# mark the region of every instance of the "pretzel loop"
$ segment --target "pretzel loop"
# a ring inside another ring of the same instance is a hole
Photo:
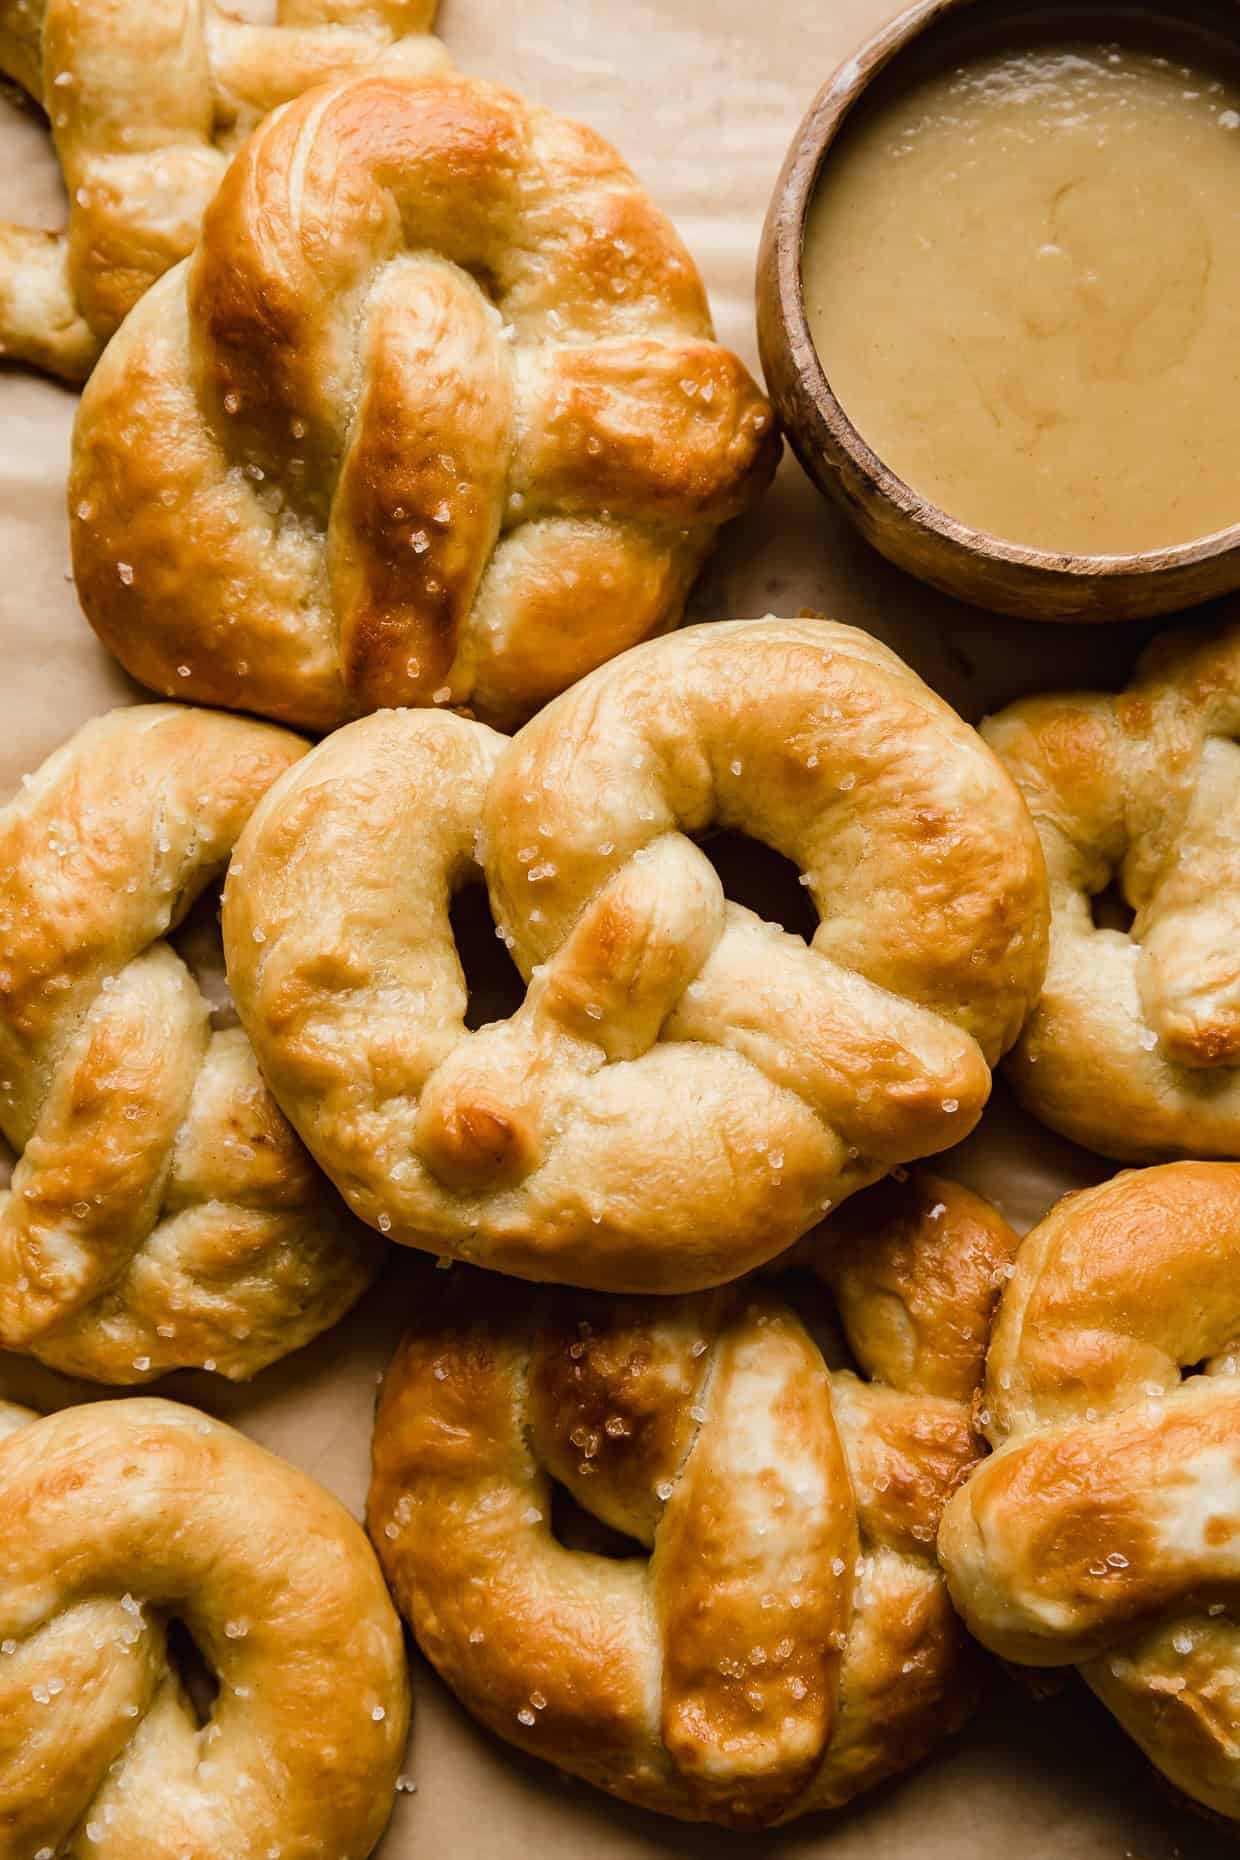
[[[990,1089],[989,1063],[1012,1037],[1041,973],[1044,898],[1036,841],[1017,798],[979,742],[891,654],[847,628],[776,620],[694,628],[635,650],[557,700],[507,745],[480,725],[437,714],[384,713],[336,733],[256,809],[225,897],[224,934],[237,1004],[276,1096],[355,1211],[395,1239],[528,1276],[620,1290],[691,1289],[722,1281],[780,1251],[843,1197],[898,1163],[954,1143],[975,1123]],[[801,864],[822,919],[810,945],[727,900],[707,856],[687,837],[718,824],[751,831]],[[499,931],[528,985],[511,1018],[467,1031],[468,993],[448,919],[452,893],[485,873]]]
[[[1126,1174],[1060,1203],[1026,1241],[998,1318],[987,1367],[986,1430],[997,1450],[947,1508],[939,1548],[957,1604],[976,1635],[1002,1656],[1039,1665],[1074,1664],[1148,1754],[1181,1788],[1225,1815],[1240,1819],[1240,1569],[1236,1439],[1240,1421],[1240,1307],[1234,1290],[1240,1265],[1240,1166],[1186,1162]]]
[[[211,1009],[183,958],[167,941],[222,869],[258,796],[303,752],[300,740],[249,722],[153,705],[118,712],[90,724],[48,762],[0,816],[0,1129],[19,1154],[10,1193],[0,1198],[0,1341],[74,1373],[132,1383],[185,1364],[245,1376],[333,1323],[364,1289],[378,1263],[373,1242],[332,1201],[266,1091],[245,1035],[236,1026],[213,1029]]]
[[[129,669],[154,687],[324,730],[385,704],[456,704],[507,728],[621,648],[672,625],[719,525],[751,504],[774,469],[779,447],[768,407],[738,359],[714,341],[703,287],[680,241],[612,149],[594,135],[489,84],[376,74],[312,92],[269,119],[237,155],[207,213],[194,259],[141,307],[90,383],[78,421],[70,492],[77,582],[88,617]]]
[[[986,722],[982,732],[1010,769],[1029,803],[1046,853],[1052,900],[1052,939],[1046,984],[1008,1065],[1018,1094],[1043,1121],[1104,1154],[1136,1162],[1181,1156],[1240,1155],[1240,976],[1235,957],[1240,919],[1240,626],[1228,623],[1159,640],[1143,656],[1126,692],[1026,699]],[[1116,879],[1134,916],[1127,931],[1093,920],[1092,901]]]
[[[798,1314],[778,1297],[750,1286],[670,1299],[600,1299],[562,1292],[523,1295],[468,1274],[418,1321],[388,1373],[377,1419],[369,1523],[388,1576],[424,1650],[471,1709],[502,1736],[625,1797],[682,1817],[753,1828],[842,1801],[918,1756],[968,1708],[972,1677],[930,1551],[941,1504],[974,1457],[968,1417],[993,1298],[1016,1241],[993,1213],[958,1186],[930,1178],[858,1198],[815,1244],[813,1266],[836,1292],[862,1374],[830,1369]],[[563,1517],[564,1491],[579,1507],[575,1524]],[[600,1523],[631,1541],[602,1544]]]
[[[425,0],[362,0],[344,7],[333,0],[281,0],[275,26],[245,21],[203,0],[0,0],[0,69],[47,112],[68,200],[68,227],[58,235],[0,223],[0,348],[14,356],[72,380],[83,380],[123,318],[162,273],[188,254],[236,143],[268,112],[317,83],[389,57],[408,69],[433,70],[444,62],[443,48],[426,34],[435,8]]]
[[[236,1856],[277,1851],[288,1860],[307,1860],[327,1847],[342,1860],[365,1860],[387,1819],[408,1723],[410,1701],[399,1627],[368,1546],[351,1518],[304,1475],[191,1408],[144,1399],[92,1405],[37,1419],[6,1410],[0,1461],[0,1501],[13,1528],[0,1591],[0,1851],[10,1860],[81,1850],[105,1859],[236,1860]],[[180,1675],[169,1627],[188,1632],[219,1686],[210,1708],[195,1705]]]

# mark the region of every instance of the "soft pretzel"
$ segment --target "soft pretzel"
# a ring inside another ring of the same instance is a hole
[[[157,278],[191,251],[206,207],[237,144],[268,111],[325,79],[371,65],[383,55],[407,69],[430,71],[445,63],[443,48],[428,33],[436,0],[280,0],[277,24],[261,24],[235,16],[208,0],[0,0],[0,71],[18,83],[47,114],[67,193],[69,223],[62,233],[0,223],[0,351],[75,381],[85,377],[121,320]]]
[[[982,732],[1021,786],[1041,836],[1051,886],[1052,926],[1050,959],[1042,996],[1007,1064],[1017,1094],[1041,1120],[1103,1154],[1132,1162],[1182,1156],[1240,1157],[1240,747],[1240,623],[1168,633],[1145,652],[1129,687],[1118,695],[1096,693],[1027,699],[987,721]],[[1128,930],[1096,925],[1090,902],[1115,880],[1135,916]]]
[[[738,359],[714,341],[703,286],[679,238],[613,150],[593,133],[479,80],[370,76],[308,94],[269,120],[239,153],[207,215],[195,257],[143,300],[92,379],[78,417],[69,495],[77,585],[88,619],[129,671],[149,687],[323,731],[386,704],[468,704],[482,720],[507,728],[619,649],[672,625],[719,525],[757,497],[780,449],[768,406]]]
[[[6,1400],[0,1400],[0,1439],[4,1438],[39,1417],[36,1412],[22,1405]]]
[[[773,1292],[750,1286],[660,1301],[524,1291],[471,1273],[415,1325],[387,1375],[377,1417],[368,1523],[390,1581],[424,1651],[472,1712],[502,1736],[614,1793],[679,1817],[760,1826],[840,1803],[919,1758],[966,1717],[974,1694],[974,1665],[949,1605],[931,1548],[941,1505],[976,1455],[968,1407],[980,1378],[990,1312],[1017,1241],[995,1212],[965,1190],[930,1177],[902,1188],[885,1184],[827,1223],[813,1254],[863,1374],[830,1369],[799,1316]],[[604,1555],[566,1542],[551,1483],[558,1480],[588,1517],[632,1540]]]
[[[1240,1500],[1236,1492],[1240,1417],[1240,1165],[1182,1162],[1130,1173],[1063,1200],[1026,1240],[1001,1306],[989,1355],[982,1421],[996,1451],[945,1511],[939,1545],[954,1599],[975,1635],[1004,1658],[1040,1666],[1073,1665],[1150,1757],[1183,1791],[1222,1814],[1240,1820]]]
[[[370,1547],[355,1521],[312,1480],[233,1430],[186,1406],[145,1397],[71,1408],[16,1428],[0,1445],[0,1508],[6,1521],[0,1586],[0,1860],[263,1860],[359,1860],[370,1853],[388,1818],[409,1723],[409,1691],[401,1631]],[[195,1702],[180,1675],[176,1633],[188,1635],[219,1688],[213,1703]]]
[[[700,625],[629,651],[547,707],[511,742],[450,713],[381,713],[336,733],[272,790],[248,826],[224,899],[225,948],[237,1006],[276,1098],[353,1209],[391,1238],[527,1277],[627,1291],[691,1290],[726,1280],[778,1253],[841,1198],[900,1163],[953,1145],[975,1124],[990,1090],[989,1066],[1014,1036],[1040,979],[1045,937],[1044,875],[1036,838],[1017,794],[982,742],[887,649],[856,630],[811,620]],[[692,840],[718,824],[759,837],[799,866],[821,920],[811,946],[727,900],[713,866]],[[447,912],[451,895],[485,874],[497,927],[529,987],[514,1017],[468,1034],[466,989]]]
[[[0,1347],[28,1351],[57,1368],[107,1381],[137,1383],[179,1366],[203,1366],[241,1378],[309,1340],[343,1314],[372,1279],[380,1258],[372,1235],[354,1222],[312,1165],[263,1084],[246,1037],[236,1025],[212,1029],[212,1010],[182,957],[167,940],[222,868],[259,795],[305,750],[299,738],[247,720],[154,704],[122,710],[88,724],[44,765],[0,816],[0,1130],[19,1155],[10,1193],[0,1197]]]

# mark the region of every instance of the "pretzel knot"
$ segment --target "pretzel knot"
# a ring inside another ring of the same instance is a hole
[[[993,1210],[963,1189],[928,1177],[903,1189],[887,1184],[831,1220],[813,1257],[864,1376],[830,1369],[801,1319],[780,1297],[752,1286],[659,1301],[526,1292],[472,1276],[413,1329],[388,1373],[377,1418],[368,1523],[395,1594],[425,1652],[471,1710],[501,1735],[619,1795],[684,1818],[760,1826],[841,1802],[919,1757],[966,1716],[974,1694],[972,1665],[932,1555],[941,1503],[976,1455],[967,1409],[980,1376],[990,1310],[1017,1241]],[[581,1511],[565,1520],[557,1480]]]
[[[373,1237],[350,1218],[312,1165],[264,1087],[246,1037],[236,1025],[212,1028],[212,1011],[182,956],[166,940],[221,871],[258,797],[305,749],[300,740],[265,725],[168,706],[124,709],[90,723],[48,761],[0,816],[0,1126],[19,1156],[10,1193],[0,1199],[0,1342],[67,1371],[107,1381],[138,1382],[184,1364],[242,1377],[304,1343],[342,1315],[368,1284],[379,1264]]]
[[[780,1251],[841,1198],[899,1163],[956,1143],[977,1120],[990,1088],[989,1064],[1013,1038],[1040,979],[1045,929],[1044,879],[1036,838],[1015,790],[979,739],[888,650],[847,626],[773,620],[696,627],[634,649],[559,698],[508,744],[484,727],[443,713],[374,715],[325,741],[257,809],[225,895],[224,933],[234,996],[270,1085],[304,1140],[356,1211],[391,1237],[527,1277],[632,1291],[695,1289],[726,1280]],[[727,900],[714,868],[692,839],[719,824],[763,840],[800,866],[821,922],[811,945]],[[514,1017],[467,1033],[467,992],[447,912],[452,892],[485,874],[497,926],[529,987]]]
[[[353,1518],[313,1481],[234,1431],[181,1404],[146,1397],[68,1409],[12,1430],[0,1446],[0,1503],[7,1525],[0,1591],[0,1852],[6,1860],[46,1860],[69,1853],[119,1860],[239,1860],[242,1855],[294,1860],[364,1860],[388,1819],[409,1721],[408,1682],[400,1628],[369,1545]],[[213,1701],[195,1700],[183,1681],[177,1651],[187,1635],[219,1690]],[[20,1418],[9,1410],[0,1421],[6,1431]]]
[[[434,0],[280,0],[276,25],[236,17],[205,0],[0,0],[0,67],[47,113],[67,192],[69,224],[62,234],[0,223],[0,351],[73,380],[85,378],[114,330],[151,284],[192,250],[204,212],[239,141],[272,109],[320,82],[383,60],[409,70],[430,71],[446,62],[442,46],[425,32],[434,15]]]
[[[1240,692],[1240,623],[1168,634],[1144,653],[1127,691],[1028,699],[989,719],[982,732],[1013,774],[1029,804],[1046,853],[1052,903],[1051,954],[1043,993],[1008,1064],[1021,1100],[1048,1124],[1105,1155],[1138,1162],[1178,1155],[1240,1157]],[[1119,929],[1092,903],[1116,881],[1133,921]]]
[[[985,1430],[998,1451],[980,1467],[945,1512],[939,1546],[954,1598],[974,1634],[1003,1657],[1038,1665],[1073,1664],[1157,1766],[1190,1795],[1229,1817],[1240,1818],[1240,1505],[1236,1502],[1240,1424],[1240,1166],[1184,1162],[1132,1173],[1061,1201],[1025,1242],[999,1314],[987,1367]]]
[[[238,155],[207,214],[196,256],[138,307],[92,380],[79,413],[70,491],[76,579],[86,613],[109,648],[147,686],[324,730],[381,705],[453,703],[506,728],[619,649],[673,624],[718,526],[758,496],[780,450],[768,406],[737,358],[714,342],[702,284],[677,235],[612,149],[593,134],[481,81],[371,76],[307,95],[268,121]]]

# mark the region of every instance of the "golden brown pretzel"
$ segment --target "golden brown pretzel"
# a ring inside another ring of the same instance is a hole
[[[1044,1122],[1106,1155],[1133,1162],[1180,1156],[1240,1157],[1240,746],[1240,623],[1167,633],[1145,652],[1126,691],[1026,699],[987,721],[982,733],[1008,766],[1030,806],[1046,855],[1052,902],[1051,954],[1043,993],[1006,1067],[1019,1096]],[[1135,916],[1128,930],[1095,925],[1090,901],[1115,879]]]
[[[938,1545],[954,1598],[975,1635],[1004,1658],[1041,1666],[1074,1665],[1157,1766],[1190,1795],[1231,1818],[1240,1818],[1240,1589],[1238,1467],[1240,1414],[1240,1165],[1184,1162],[1130,1173],[1061,1201],[1025,1241],[998,1316],[988,1361],[982,1421],[996,1452],[950,1503]]]
[[[11,1192],[0,1198],[0,1346],[28,1351],[62,1370],[107,1381],[139,1382],[186,1364],[241,1378],[302,1344],[339,1318],[369,1283],[380,1261],[373,1237],[353,1221],[311,1163],[266,1090],[245,1035],[235,1026],[212,1030],[210,1007],[180,954],[165,940],[223,868],[260,794],[305,750],[300,738],[248,720],[156,704],[117,711],[86,725],[33,776],[0,816],[0,1131],[19,1154]]]
[[[4,1438],[39,1417],[35,1411],[7,1400],[0,1400],[0,1438]]]
[[[239,153],[207,215],[195,257],[143,301],[92,380],[79,413],[70,488],[75,573],[87,618],[134,676],[153,688],[322,730],[387,704],[467,704],[484,720],[507,728],[619,649],[676,623],[689,585],[722,522],[754,500],[779,451],[769,408],[738,359],[714,341],[703,286],[679,238],[613,150],[593,133],[476,79],[372,76],[313,92],[268,121]]]
[[[982,742],[887,649],[851,627],[771,620],[695,627],[633,649],[567,692],[507,743],[483,726],[437,712],[382,713],[337,732],[273,789],[247,828],[224,898],[225,949],[237,1006],[276,1098],[355,1211],[392,1238],[528,1277],[625,1291],[688,1290],[724,1281],[779,1252],[843,1197],[899,1163],[948,1147],[972,1128],[990,1091],[989,1066],[1014,1036],[1041,977],[1045,929],[1044,875],[1035,835],[1016,792]],[[727,900],[713,866],[691,839],[717,823],[759,837],[800,866],[821,921],[811,946]],[[447,911],[451,895],[485,873],[497,925],[529,987],[513,1018],[466,1033],[466,992]]]
[[[760,1826],[840,1803],[919,1757],[966,1716],[975,1690],[972,1663],[930,1548],[942,1502],[976,1456],[968,1409],[980,1376],[990,1311],[1017,1242],[996,1213],[960,1187],[928,1177],[903,1187],[885,1183],[826,1224],[814,1251],[863,1374],[830,1370],[800,1318],[772,1292],[752,1286],[659,1301],[525,1291],[471,1274],[414,1327],[388,1373],[377,1418],[368,1524],[399,1602],[427,1655],[472,1711],[503,1737],[617,1794],[679,1817]],[[621,1558],[568,1547],[556,1536],[553,1480],[592,1518],[632,1539]]]
[[[0,1502],[7,1533],[0,1583],[0,1860],[50,1860],[68,1854],[100,1860],[253,1860],[364,1860],[388,1819],[409,1721],[409,1687],[400,1627],[365,1535],[334,1498],[295,1468],[191,1407],[143,1397],[71,1408],[16,1428],[0,1444]],[[219,1686],[204,1723],[182,1680],[169,1635],[174,1623],[188,1633]]]
[[[68,226],[61,234],[0,223],[0,351],[73,380],[85,378],[114,329],[153,282],[192,249],[204,211],[239,140],[270,110],[321,81],[372,64],[382,55],[406,69],[433,70],[446,61],[443,49],[427,32],[436,0],[280,0],[277,25],[259,24],[233,15],[209,0],[0,0],[0,71],[20,84],[47,113],[68,196]]]

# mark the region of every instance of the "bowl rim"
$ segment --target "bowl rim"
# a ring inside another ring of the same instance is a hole
[[[889,65],[939,21],[986,3],[990,0],[915,0],[841,63],[819,89],[796,130],[772,202],[770,241],[779,316],[783,320],[789,353],[818,422],[873,494],[894,508],[906,522],[956,551],[1030,574],[1092,582],[1137,576],[1170,576],[1240,551],[1240,517],[1228,526],[1178,544],[1130,553],[1069,552],[1024,545],[969,524],[911,488],[870,446],[836,397],[811,335],[805,304],[802,262],[805,223],[821,171],[845,119]],[[1169,4],[1094,0],[1081,10],[1097,15],[1159,16],[1180,28],[1191,22]],[[1047,0],[1046,13],[1061,10],[1064,0]],[[1236,41],[1240,48],[1240,17],[1235,19]],[[1014,12],[1028,0],[1013,0]]]

